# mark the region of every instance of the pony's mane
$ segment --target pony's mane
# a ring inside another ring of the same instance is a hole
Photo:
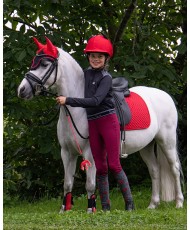
[[[71,56],[72,55],[60,48],[58,48],[59,54],[60,52],[60,57],[62,57],[68,60],[72,65],[72,67],[78,68],[80,72],[81,70],[82,72],[82,69],[78,62]]]
[[[84,74],[83,70],[78,63],[69,53],[65,51],[60,48],[58,48],[59,54],[58,62],[62,72],[60,79],[63,79],[64,82],[67,82],[67,84],[63,84],[63,82],[60,84],[58,84],[58,88],[62,91],[59,92],[66,95],[66,96],[75,97],[79,97],[77,96],[83,97],[84,91]],[[61,90],[61,87],[64,87],[64,89],[62,88]]]

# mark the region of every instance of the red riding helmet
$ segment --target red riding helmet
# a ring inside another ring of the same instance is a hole
[[[84,53],[89,53],[94,52],[105,53],[109,55],[110,57],[110,59],[113,55],[113,47],[111,41],[106,38],[102,35],[96,35],[94,36],[89,39],[85,49],[84,48]]]

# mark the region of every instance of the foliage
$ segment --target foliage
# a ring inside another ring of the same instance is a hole
[[[73,210],[59,215],[59,208],[61,203],[61,199],[49,199],[51,200],[44,199],[39,202],[31,203],[24,202],[16,203],[11,207],[5,205],[4,212],[4,230],[13,229],[17,230],[20,229],[90,229],[100,229],[104,230],[107,229],[112,230],[119,229],[117,230],[125,229],[134,230],[142,229],[140,230],[159,229],[187,229],[187,208],[185,202],[184,208],[176,210],[174,203],[167,204],[163,203],[155,210],[150,210],[146,209],[150,195],[150,190],[138,187],[133,192],[136,208],[136,210],[132,212],[127,212],[123,210],[123,199],[120,192],[115,189],[111,192],[110,196],[112,203],[112,207],[111,211],[105,213],[101,211],[99,197],[97,199],[97,212],[94,214],[87,214],[86,211],[87,200],[85,196],[74,197],[74,204]]]
[[[115,54],[113,59],[110,63],[110,71],[113,76],[124,75],[129,81],[130,87],[137,85],[143,85],[157,87],[169,93],[175,101],[179,114],[179,128],[178,132],[179,144],[179,149],[185,175],[186,175],[186,123],[187,117],[186,98],[187,90],[186,75],[187,69],[186,48],[187,21],[186,16],[186,0],[167,1],[163,0],[146,1],[126,0],[128,1],[86,0],[82,1],[76,0],[49,0],[45,1],[39,0],[17,0],[13,1],[5,0],[3,5],[4,27],[4,113],[4,185],[5,193],[14,194],[31,199],[46,194],[53,194],[57,196],[61,193],[63,170],[60,157],[60,151],[56,135],[56,118],[50,125],[42,127],[36,124],[49,120],[55,114],[56,110],[49,114],[50,108],[54,108],[55,102],[52,98],[46,98],[40,97],[28,102],[18,99],[16,91],[20,82],[29,68],[36,49],[31,39],[34,35],[44,42],[44,35],[48,36],[54,44],[68,52],[85,68],[88,64],[83,52],[86,40],[93,34],[102,32],[110,38],[114,45]],[[129,176],[134,179],[132,183],[138,183],[147,178],[148,174],[145,166],[137,156],[131,160],[127,159],[123,161],[124,168]],[[136,165],[142,165],[141,169],[134,170]],[[81,178],[85,178],[85,174],[79,173]]]

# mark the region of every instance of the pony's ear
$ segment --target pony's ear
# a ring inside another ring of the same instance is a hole
[[[57,49],[47,37],[45,35],[47,47],[48,52],[51,52],[52,54],[52,56],[56,56],[56,58],[58,53]]]
[[[38,49],[39,50],[45,47],[44,46],[44,45],[37,40],[37,38],[33,37],[33,40],[36,45],[37,45]]]

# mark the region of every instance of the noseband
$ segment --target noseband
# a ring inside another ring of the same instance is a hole
[[[37,91],[39,91],[41,95],[42,94],[45,92],[46,92],[46,87],[44,86],[46,82],[49,78],[54,70],[55,68],[56,70],[56,71],[53,83],[50,86],[54,85],[57,79],[57,75],[58,59],[53,57],[49,55],[43,54],[39,54],[37,55],[36,55],[33,61],[33,63],[31,67],[29,72],[26,73],[25,78],[28,82],[29,83],[33,93],[34,96]],[[34,70],[38,68],[42,60],[46,60],[51,62],[51,65],[42,78],[43,79],[39,79],[36,75],[31,72],[31,70]],[[34,83],[37,83],[37,86],[36,84],[34,88]],[[34,62],[37,61],[37,64]]]

